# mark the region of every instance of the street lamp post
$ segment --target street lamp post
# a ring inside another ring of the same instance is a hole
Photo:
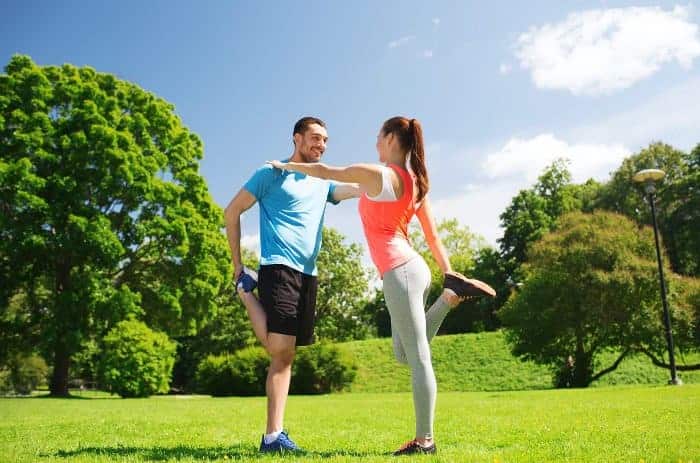
[[[678,378],[676,369],[674,353],[674,347],[671,327],[671,323],[667,299],[666,287],[663,270],[662,260],[658,235],[659,235],[656,215],[654,194],[656,190],[654,183],[664,178],[665,174],[664,170],[654,169],[646,169],[638,172],[633,176],[633,181],[645,184],[645,191],[651,208],[656,250],[664,316],[665,331],[669,355],[669,360],[671,372],[671,378],[668,384],[679,385],[683,382]]]

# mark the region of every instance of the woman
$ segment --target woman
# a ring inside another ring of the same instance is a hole
[[[376,146],[382,165],[357,164],[346,167],[333,167],[319,163],[269,162],[275,167],[283,170],[294,171],[320,178],[358,184],[363,193],[359,202],[359,212],[372,259],[383,280],[383,290],[390,315],[395,354],[398,360],[410,364],[416,423],[416,437],[393,454],[435,453],[436,447],[433,441],[433,425],[436,394],[436,383],[431,361],[429,341],[437,332],[447,313],[467,296],[495,296],[495,291],[485,283],[467,278],[452,271],[446,251],[439,237],[427,195],[429,188],[421,124],[416,120],[403,117],[393,117],[384,123],[377,137]],[[410,245],[407,226],[415,214],[418,218],[430,249],[445,276],[445,282],[442,294],[426,313],[424,309],[431,277],[427,264]]]

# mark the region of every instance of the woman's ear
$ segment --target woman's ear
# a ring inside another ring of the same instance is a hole
[[[394,132],[387,134],[387,144],[389,148],[393,149],[394,147],[394,143],[396,142],[396,138]]]

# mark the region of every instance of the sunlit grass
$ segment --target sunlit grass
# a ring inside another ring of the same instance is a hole
[[[443,391],[494,391],[540,389],[552,388],[552,378],[549,368],[529,362],[523,362],[512,356],[501,331],[472,334],[437,336],[431,343],[432,358],[439,388]],[[352,386],[353,392],[409,392],[410,388],[409,370],[394,360],[390,339],[384,338],[340,344],[340,348],[346,350],[357,362],[359,366],[357,377]],[[593,387],[628,384],[665,385],[669,378],[669,371],[655,366],[643,354],[626,358],[613,373],[604,376],[592,384]],[[686,384],[700,383],[700,371],[686,371],[679,373]],[[597,371],[611,365],[616,359],[615,353],[607,353],[601,356]],[[700,355],[677,356],[677,363],[700,364]]]
[[[435,429],[438,454],[420,461],[466,462],[541,462],[545,461],[648,462],[700,462],[700,385],[596,388],[581,390],[556,390],[513,392],[439,392]],[[265,398],[211,398],[204,396],[172,396],[124,400],[103,396],[95,398],[67,399],[32,398],[22,399],[0,399],[0,462],[123,462],[146,461],[247,461],[271,457],[258,455],[257,450],[264,425]],[[387,454],[413,435],[412,395],[405,393],[353,393],[324,396],[292,396],[289,401],[286,424],[291,436],[309,452],[304,457],[286,456],[287,461],[388,461]]]

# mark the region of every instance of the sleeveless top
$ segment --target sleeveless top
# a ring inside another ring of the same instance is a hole
[[[419,254],[411,247],[408,234],[408,225],[415,214],[414,189],[414,181],[412,175],[407,171],[395,165],[389,165],[401,178],[403,182],[403,195],[395,201],[373,201],[365,193],[359,198],[358,208],[371,257],[381,276],[388,271],[401,265]]]

